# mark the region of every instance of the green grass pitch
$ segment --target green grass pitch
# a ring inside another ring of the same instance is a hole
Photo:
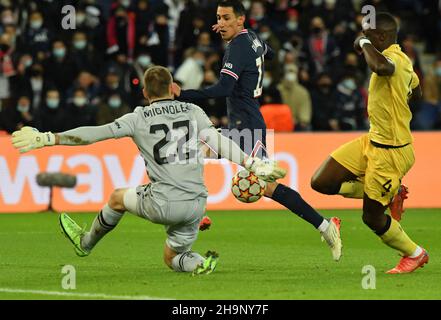
[[[407,210],[402,225],[411,238],[429,251],[430,261],[424,268],[408,275],[386,275],[385,271],[395,266],[400,258],[396,252],[382,244],[376,236],[362,223],[360,210],[346,211],[324,211],[325,216],[336,215],[342,218],[343,258],[337,263],[333,261],[328,247],[321,242],[318,232],[308,224],[293,214],[285,211],[235,212],[208,212],[213,221],[212,230],[201,232],[193,249],[203,254],[208,249],[219,251],[220,259],[217,270],[209,276],[192,277],[188,274],[172,272],[163,264],[162,257],[165,233],[162,227],[127,214],[115,230],[101,241],[89,257],[80,258],[75,255],[72,246],[59,230],[57,214],[50,213],[32,214],[0,214],[0,299],[93,299],[129,298],[214,299],[441,299],[441,211],[435,210]],[[76,272],[76,290],[63,290],[61,283],[65,275],[61,271],[64,265],[73,265]],[[363,276],[362,268],[367,265],[373,266],[376,271],[375,289],[362,289]],[[77,222],[90,224],[96,214],[71,214]]]

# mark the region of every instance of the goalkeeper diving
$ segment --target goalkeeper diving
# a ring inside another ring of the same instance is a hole
[[[203,141],[224,158],[243,166],[263,180],[273,182],[285,176],[286,170],[278,166],[276,162],[248,156],[232,141],[218,132],[202,109],[194,104],[174,100],[172,76],[166,68],[159,66],[149,68],[145,73],[143,94],[151,105],[136,108],[133,112],[125,115],[111,123],[101,126],[81,127],[60,133],[40,132],[36,128],[24,127],[12,134],[12,143],[21,153],[48,146],[59,145],[85,145],[113,138],[131,137],[138,148],[145,162],[150,183],[132,188],[123,188],[114,190],[108,202],[95,218],[89,231],[83,229],[65,213],[60,215],[60,226],[66,237],[71,241],[78,256],[88,256],[99,241],[118,224],[126,211],[155,223],[164,225],[167,235],[164,250],[164,260],[168,267],[179,272],[192,272],[193,275],[208,274],[214,270],[218,261],[218,253],[209,250],[204,257],[191,250],[199,231],[199,224],[205,212],[208,193],[203,178],[204,154],[199,141]]]

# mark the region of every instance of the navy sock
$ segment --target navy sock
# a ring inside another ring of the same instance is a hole
[[[316,228],[318,228],[324,219],[322,216],[307,203],[303,200],[299,193],[292,189],[284,185],[279,184],[273,192],[272,199],[276,201],[290,210],[311,224]]]

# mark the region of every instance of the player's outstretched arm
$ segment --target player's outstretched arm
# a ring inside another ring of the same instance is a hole
[[[361,36],[355,40],[354,45],[354,49],[359,53],[364,55],[367,63],[370,69],[379,76],[391,76],[395,71],[395,67],[394,63],[375,48],[367,37]]]
[[[45,132],[41,132],[37,129],[32,127],[24,127],[17,131],[13,132],[12,139],[13,146],[18,149],[20,153],[22,153],[48,146],[59,145],[84,145],[112,138],[115,138],[109,124],[106,125],[91,127],[81,127],[60,133]]]
[[[234,88],[236,81],[233,77],[227,75],[221,74],[219,81],[215,84],[202,89],[197,89],[182,90],[175,82],[173,85],[173,92],[176,98],[178,98],[181,100],[189,101],[205,99],[212,98],[217,98],[226,97],[230,96]]]
[[[60,133],[55,134],[56,144],[63,145],[69,145],[73,146],[78,145],[86,145],[116,137],[111,129],[111,124],[107,124],[100,126],[94,126],[80,127]]]
[[[248,170],[255,173],[260,179],[271,182],[286,176],[286,170],[278,166],[277,162],[268,159],[262,160],[255,157],[250,157],[244,153],[234,141],[222,135],[215,129],[212,127],[204,130],[201,134],[201,138],[215,151],[223,158],[227,159],[246,168]]]

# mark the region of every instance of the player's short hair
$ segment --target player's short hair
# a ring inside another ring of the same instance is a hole
[[[376,26],[378,30],[394,32],[397,33],[398,31],[398,25],[397,21],[395,17],[389,13],[385,12],[380,12],[376,14]]]
[[[244,6],[240,0],[219,0],[218,3],[218,7],[232,7],[233,9],[234,14],[237,16],[244,16],[246,15],[246,11]]]
[[[150,98],[154,98],[161,97],[168,95],[169,91],[169,87],[172,83],[173,79],[171,74],[167,68],[160,66],[154,66],[149,68],[145,71],[144,78],[144,86],[147,93]]]

